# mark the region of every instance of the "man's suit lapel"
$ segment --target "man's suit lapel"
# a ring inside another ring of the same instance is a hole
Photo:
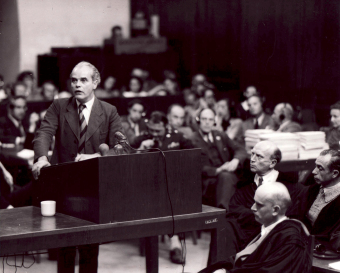
[[[103,110],[101,105],[98,99],[95,97],[93,105],[91,112],[89,121],[87,129],[86,137],[86,141],[91,138],[94,133],[98,128],[104,120],[102,116],[103,114]]]
[[[216,131],[212,131],[212,135],[213,135],[214,142],[223,161],[224,162],[228,161],[228,159],[225,152],[226,148],[223,143],[222,137],[219,134],[218,135]]]
[[[69,103],[66,109],[65,117],[72,131],[79,141],[79,117],[77,109],[76,99],[73,96],[73,99],[69,101]]]

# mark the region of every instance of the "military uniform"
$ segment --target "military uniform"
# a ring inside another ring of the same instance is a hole
[[[158,148],[163,151],[174,150],[189,149],[194,148],[193,144],[192,143],[189,139],[185,138],[184,135],[177,130],[172,128],[173,127],[167,127],[166,130],[165,134],[163,138],[160,142],[161,142],[159,147],[151,147],[154,148]],[[131,142],[131,146],[135,148],[139,148],[141,144],[144,140],[153,139],[153,136],[147,132],[143,132],[140,136],[136,137],[132,143]]]

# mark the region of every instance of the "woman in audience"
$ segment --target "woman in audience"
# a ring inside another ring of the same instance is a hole
[[[151,96],[156,96],[154,95],[162,96],[171,95],[175,95],[180,93],[180,90],[179,85],[177,81],[176,75],[173,71],[165,70],[163,74],[164,74],[164,80],[162,84],[156,86],[150,90],[148,91],[148,95]]]
[[[240,144],[244,144],[242,134],[242,120],[236,117],[235,111],[231,108],[229,99],[228,98],[224,98],[224,99],[219,100],[216,105],[216,122],[215,129],[226,133],[230,139],[234,140]]]
[[[119,97],[120,96],[120,92],[118,87],[117,86],[117,80],[116,78],[112,76],[108,76],[103,83],[103,86],[95,90],[96,97],[101,98]]]
[[[131,91],[127,91],[123,92],[123,97],[141,97],[146,96],[149,94],[141,89],[143,89],[143,82],[141,78],[137,77],[131,77],[129,83],[129,90]]]

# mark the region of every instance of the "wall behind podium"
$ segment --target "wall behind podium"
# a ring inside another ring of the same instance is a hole
[[[17,0],[18,5],[20,37],[21,42],[20,47],[20,70],[28,69],[35,71],[36,67],[37,55],[49,52],[52,47],[97,46],[101,46],[103,39],[111,36],[111,28],[115,25],[121,25],[123,30],[123,36],[129,36],[130,1],[124,0],[84,0],[80,1],[74,0],[60,0],[56,1],[52,0],[35,1],[29,0]]]

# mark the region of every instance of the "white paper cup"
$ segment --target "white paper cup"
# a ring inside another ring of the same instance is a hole
[[[42,201],[41,204],[41,214],[44,216],[54,216],[56,212],[56,201],[52,201],[48,200],[49,201]]]

